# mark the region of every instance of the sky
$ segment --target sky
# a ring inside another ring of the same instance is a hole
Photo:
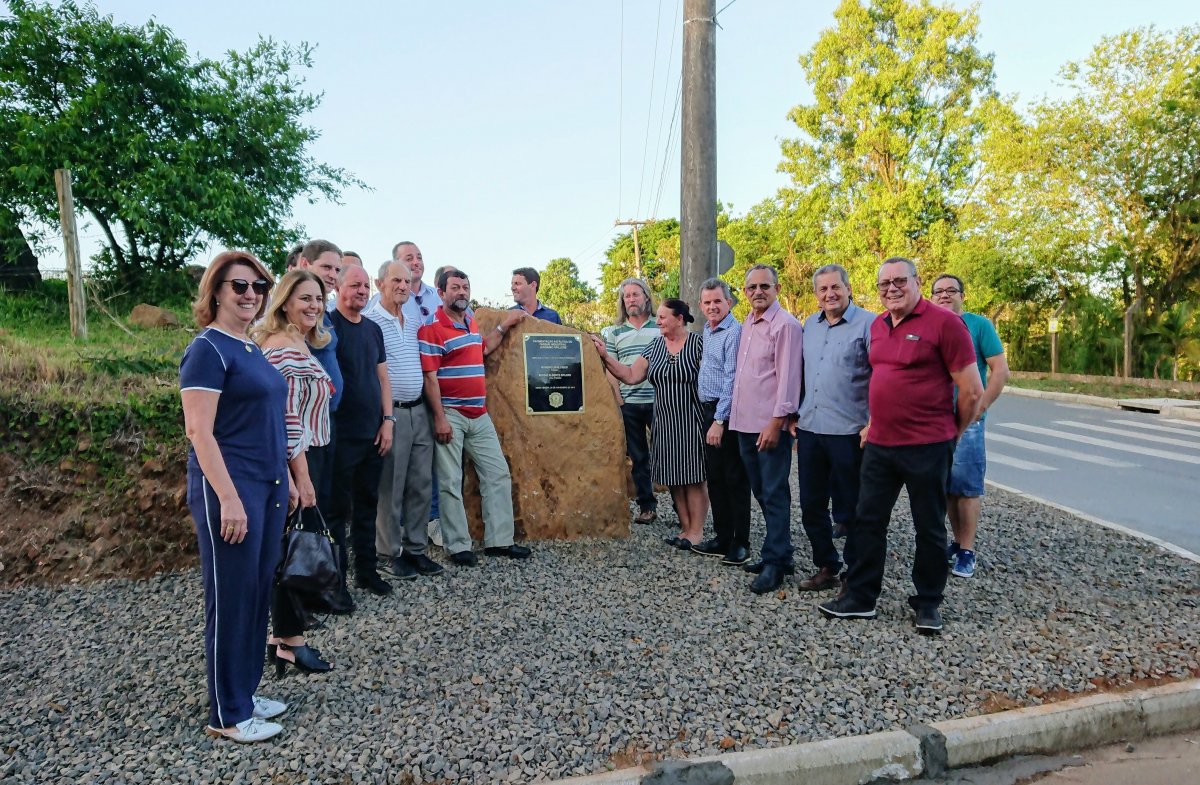
[[[293,218],[313,237],[322,237],[361,254],[370,270],[388,258],[395,242],[411,239],[421,247],[428,269],[450,263],[471,274],[475,298],[506,303],[512,269],[570,256],[586,279],[597,283],[605,250],[626,228],[613,227],[614,220],[678,217],[680,199],[677,94],[681,61],[683,0],[508,0],[312,2],[308,0],[208,0],[203,3],[165,3],[158,0],[95,0],[99,12],[136,25],[152,18],[171,29],[195,54],[212,58],[251,47],[260,36],[317,47],[305,85],[324,99],[307,121],[322,134],[311,149],[317,159],[348,170],[369,186],[344,192],[341,204],[297,202]],[[717,198],[737,217],[787,183],[779,172],[780,141],[796,135],[787,111],[812,99],[798,59],[833,22],[834,0],[717,0]],[[981,0],[979,45],[994,54],[998,89],[1022,102],[1060,94],[1056,76],[1063,63],[1084,58],[1101,37],[1148,24],[1167,30],[1200,22],[1196,3],[1173,0]],[[80,222],[84,257],[99,248],[99,229]],[[64,268],[61,252],[42,254],[43,268]]]

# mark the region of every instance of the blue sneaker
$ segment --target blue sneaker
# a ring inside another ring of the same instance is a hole
[[[959,544],[955,541],[951,540],[947,548],[947,566],[954,566],[958,555],[961,550]]]
[[[976,565],[976,556],[973,550],[965,549],[960,549],[957,554],[951,573],[957,577],[966,578],[974,577]]]

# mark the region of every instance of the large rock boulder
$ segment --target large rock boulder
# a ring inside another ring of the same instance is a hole
[[[144,328],[171,328],[180,326],[179,318],[171,311],[152,305],[142,303],[134,307],[130,314],[128,321],[132,326]]]
[[[597,353],[585,332],[529,317],[510,331],[499,348],[486,358],[487,404],[513,477],[513,498],[517,538],[532,540],[629,536],[630,518],[626,482],[625,442],[621,416]],[[523,335],[534,333],[581,335],[583,352],[584,402],[583,412],[532,415],[527,412]],[[464,496],[473,539],[482,540],[483,532],[476,476],[467,462]],[[480,331],[486,335],[502,319],[505,312],[481,308],[474,313]]]

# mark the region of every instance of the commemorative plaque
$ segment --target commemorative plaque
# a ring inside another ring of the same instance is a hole
[[[568,334],[524,334],[524,355],[526,382],[526,397],[527,415],[579,413],[584,411],[584,380],[581,336]]]

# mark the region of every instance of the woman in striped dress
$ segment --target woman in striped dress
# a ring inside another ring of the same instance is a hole
[[[334,390],[330,378],[310,349],[324,347],[332,339],[323,325],[325,293],[323,281],[309,270],[294,270],[283,277],[261,324],[250,332],[268,361],[283,375],[289,386],[286,416],[289,466],[298,490],[301,507],[314,507],[322,473],[328,470],[327,449],[330,440],[329,404]],[[272,602],[273,634],[269,641],[268,653],[280,675],[290,662],[303,672],[321,672],[330,670],[332,666],[307,644],[304,634],[307,615],[292,594],[276,586]]]
[[[626,366],[608,354],[603,340],[592,337],[606,369],[620,381],[632,385],[648,379],[655,391],[652,427],[651,472],[654,482],[670,488],[682,529],[680,536],[669,538],[667,543],[682,550],[689,550],[701,541],[708,507],[704,454],[704,418],[697,390],[697,382],[702,352],[702,337],[686,328],[694,319],[686,302],[678,299],[667,299],[658,308],[655,319],[661,335],[650,343],[632,365]]]

